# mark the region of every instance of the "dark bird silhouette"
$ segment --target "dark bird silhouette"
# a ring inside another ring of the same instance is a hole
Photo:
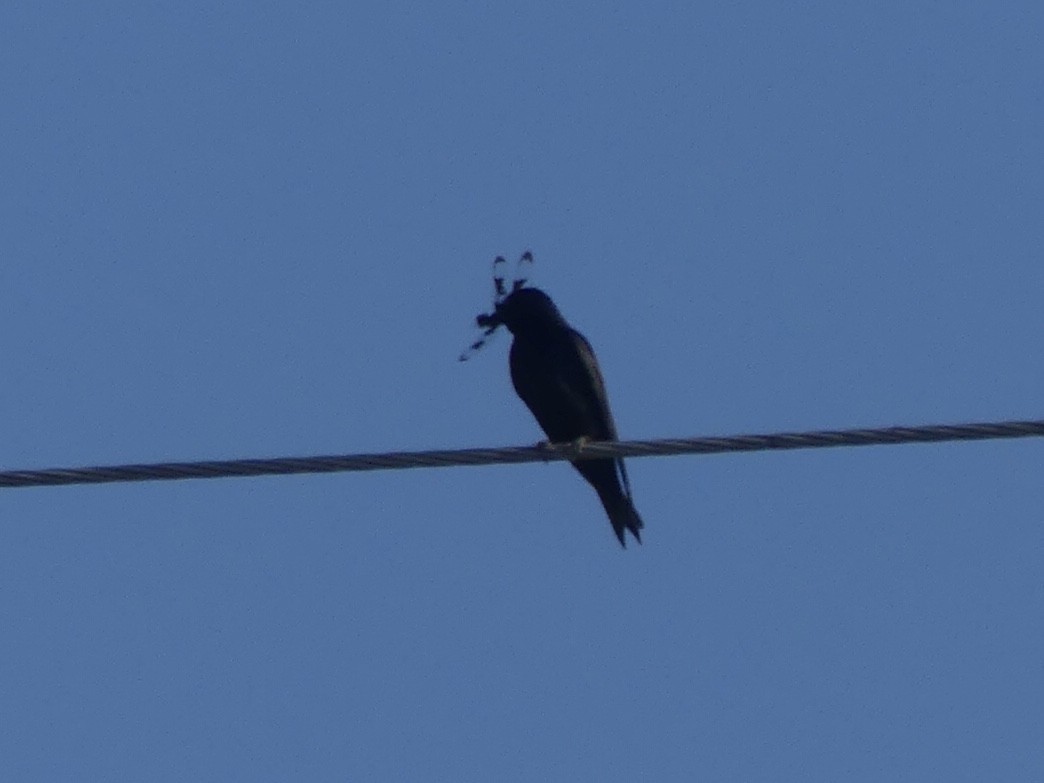
[[[525,280],[516,280],[509,294],[504,288],[502,278],[495,277],[496,299],[494,313],[477,316],[476,320],[486,335],[471,346],[472,350],[479,348],[502,323],[514,335],[509,356],[510,374],[514,388],[553,444],[580,440],[611,441],[618,438],[609,406],[604,381],[592,348],[586,338],[567,323],[549,296],[539,289],[524,287]],[[643,523],[633,504],[628,476],[622,459],[576,460],[572,465],[596,491],[621,545],[625,546],[625,530],[629,530],[639,543]],[[532,261],[531,255],[527,252],[520,263]],[[498,257],[495,266],[504,260]]]

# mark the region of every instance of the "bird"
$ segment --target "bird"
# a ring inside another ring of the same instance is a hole
[[[505,325],[513,337],[509,353],[510,376],[515,391],[531,412],[551,443],[581,443],[585,441],[613,441],[617,439],[617,431],[610,409],[604,380],[594,352],[588,340],[567,322],[549,295],[539,288],[526,287],[524,279],[516,280],[510,292],[504,288],[503,279],[495,276],[494,312],[476,317],[477,324],[485,330],[485,337],[472,344],[471,350],[478,349],[499,326]],[[625,534],[628,530],[640,545],[643,522],[635,507],[625,466],[621,458],[571,461],[572,465],[596,492],[622,547],[627,547]],[[532,263],[532,255],[527,250],[519,263]],[[498,255],[494,268],[504,261]]]

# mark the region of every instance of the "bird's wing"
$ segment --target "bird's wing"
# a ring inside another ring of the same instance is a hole
[[[606,382],[601,376],[601,370],[590,343],[585,336],[574,329],[569,329],[575,351],[573,355],[576,361],[563,361],[564,370],[567,375],[566,384],[586,400],[594,401],[593,410],[597,410],[597,418],[603,429],[597,433],[598,441],[617,441],[616,424],[613,420],[613,414],[609,407],[609,396],[606,391]],[[613,459],[623,484],[623,490],[627,497],[631,499],[631,479],[627,479],[627,472],[622,459]]]
[[[560,363],[563,384],[576,396],[592,418],[592,429],[591,436],[604,440],[615,440],[617,436],[603,377],[592,347],[585,337],[578,331],[570,329],[570,350]]]

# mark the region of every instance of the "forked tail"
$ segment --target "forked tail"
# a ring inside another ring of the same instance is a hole
[[[600,493],[600,498],[621,546],[626,547],[625,531],[630,531],[637,542],[641,544],[640,530],[644,527],[642,520],[629,497],[621,493],[614,493],[613,497],[603,497]]]

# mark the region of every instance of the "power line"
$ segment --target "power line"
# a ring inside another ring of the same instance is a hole
[[[499,464],[621,457],[637,457],[877,445],[1044,436],[1044,420],[1019,421],[785,433],[636,441],[599,442],[537,446],[281,458],[163,463],[35,470],[0,471],[0,487],[20,487],[291,474]]]

